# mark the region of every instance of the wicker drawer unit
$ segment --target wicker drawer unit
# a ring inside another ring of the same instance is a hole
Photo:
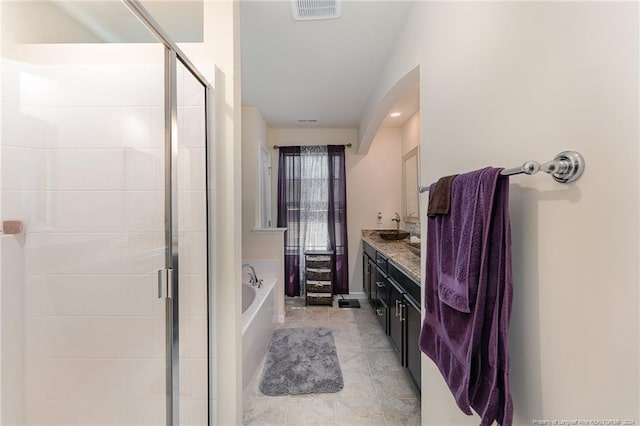
[[[333,301],[333,276],[332,272],[333,266],[333,257],[331,252],[305,252],[305,268],[306,280],[305,284],[306,294],[306,305],[332,305]]]

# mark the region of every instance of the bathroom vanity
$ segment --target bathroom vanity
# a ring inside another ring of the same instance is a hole
[[[405,367],[417,389],[421,389],[419,336],[421,327],[421,317],[420,256],[408,247],[408,239],[396,241],[382,240],[374,230],[362,230],[363,250],[363,287],[368,299],[374,310],[380,324],[396,352],[403,367]]]

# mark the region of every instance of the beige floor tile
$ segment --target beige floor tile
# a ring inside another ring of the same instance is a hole
[[[306,319],[302,321],[303,327],[328,328],[329,328],[329,324],[328,320],[316,319],[318,320],[312,319]]]
[[[340,399],[346,398],[354,401],[359,406],[369,406],[367,407],[379,406],[378,395],[376,391],[374,383],[369,373],[355,371],[343,370],[344,389],[340,392]]]
[[[290,321],[302,321],[304,318],[304,309],[289,309],[285,311],[285,322]]]
[[[363,375],[370,375],[371,372],[367,355],[363,350],[351,350],[338,348],[337,351],[338,358],[341,366],[342,371],[357,372]]]
[[[256,397],[248,399],[243,415],[243,425],[247,426],[254,425],[284,425],[286,418],[288,397]]]
[[[361,339],[363,347],[367,352],[378,351],[394,351],[390,344],[386,335],[382,333],[378,333],[370,334],[365,333],[361,335]]]
[[[336,425],[335,404],[335,399],[313,398],[308,398],[304,399],[298,398],[290,398],[287,407],[286,425]]]
[[[329,317],[328,310],[324,309],[320,310],[314,309],[307,307],[304,312],[304,320],[306,321],[310,320],[315,321],[322,321],[329,322]]]
[[[404,373],[404,368],[401,364],[399,354],[394,351],[386,351],[367,352],[367,357],[371,370],[374,374],[378,372],[395,372]]]
[[[359,405],[360,401],[349,398],[344,398],[336,401],[336,419],[338,425],[351,425],[368,426],[385,425],[385,420],[384,413],[381,406],[365,406]]]
[[[399,399],[408,399],[416,397],[417,391],[405,371],[400,372],[377,372],[372,375],[374,384],[379,396],[382,397],[382,395],[393,397]]]
[[[419,398],[403,399],[397,399],[387,395],[385,398],[381,398],[382,407],[387,425],[394,425],[419,426],[421,423],[421,410]]]
[[[276,324],[276,328],[296,328],[303,327],[303,321],[301,320],[299,321],[285,321],[285,323],[278,323]]]

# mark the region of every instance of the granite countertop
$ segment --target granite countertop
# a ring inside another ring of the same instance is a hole
[[[362,230],[362,239],[372,246],[378,251],[382,253],[400,269],[414,279],[421,285],[421,275],[420,258],[411,252],[407,247],[405,243],[409,242],[409,238],[395,241],[391,240],[385,240],[379,237],[377,230]]]

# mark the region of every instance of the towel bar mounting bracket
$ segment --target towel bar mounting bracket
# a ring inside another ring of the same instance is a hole
[[[573,151],[564,151],[555,156],[553,162],[558,164],[558,168],[555,170],[550,170],[549,172],[555,180],[561,183],[569,183],[574,181],[581,177],[584,171],[585,165],[584,159],[580,153]]]

